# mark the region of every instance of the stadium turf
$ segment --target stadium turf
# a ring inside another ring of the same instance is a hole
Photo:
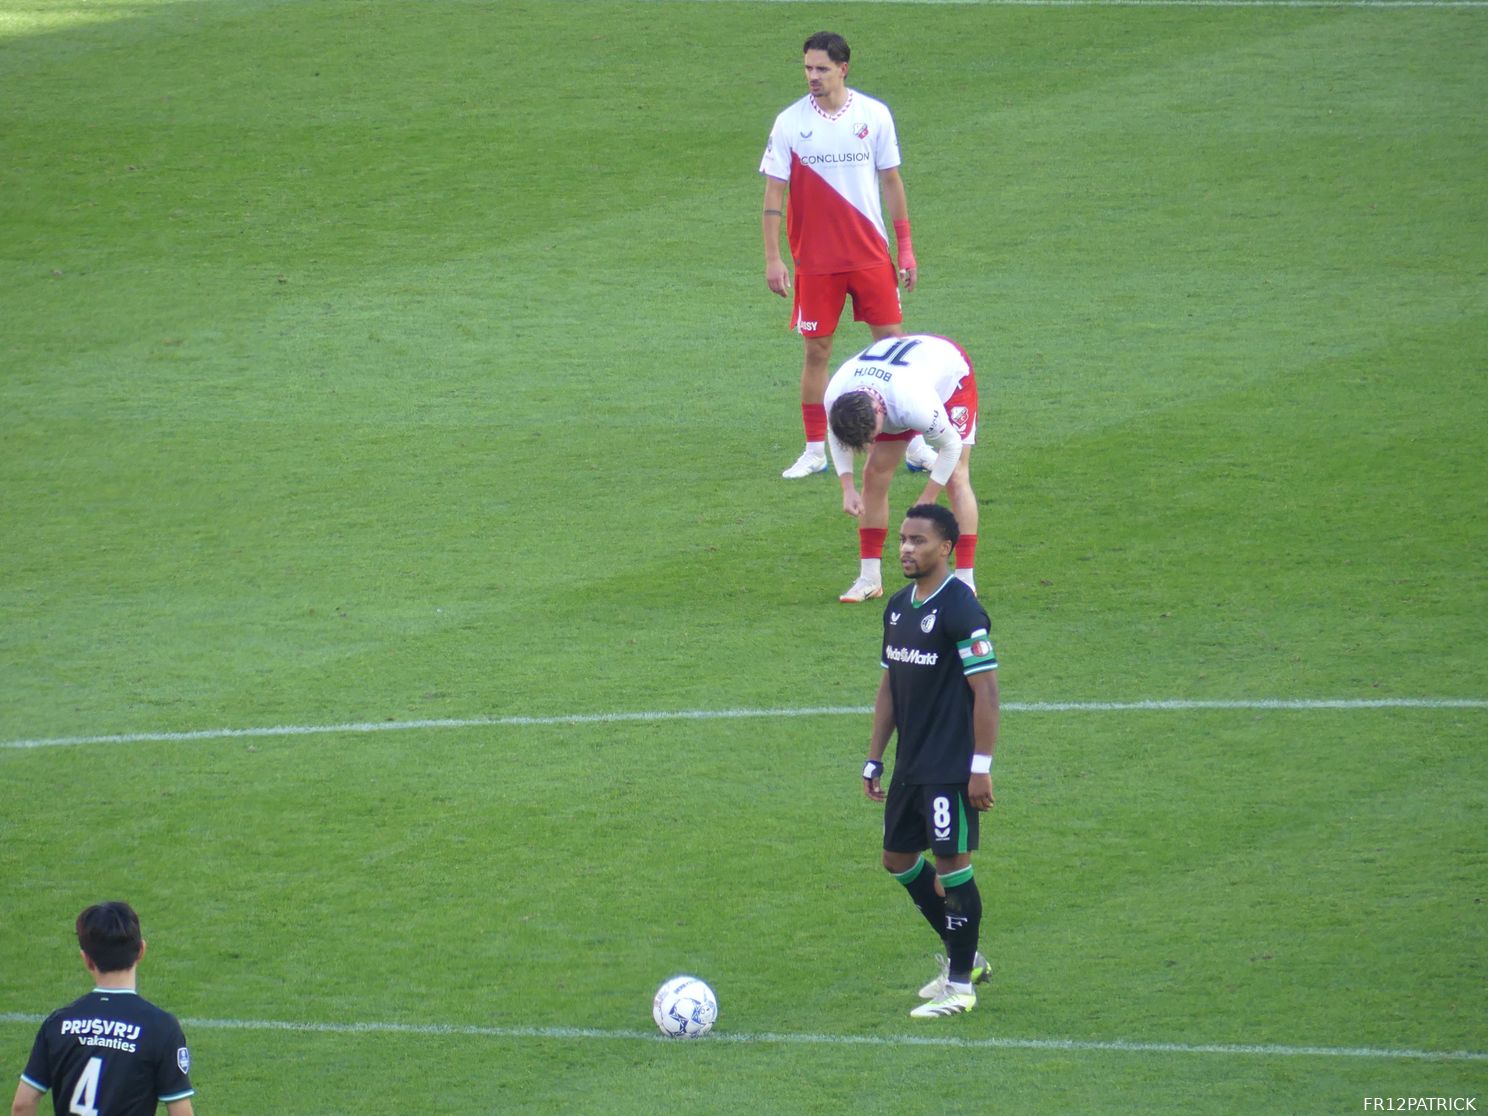
[[[39,1016],[85,988],[69,929],[79,908],[104,897],[134,902],[151,945],[141,989],[186,1021],[200,1114],[454,1112],[1351,1112],[1372,1096],[1473,1096],[1486,1102],[1485,448],[1488,12],[1483,6],[352,2],[0,2],[0,354],[0,874],[0,1063],[20,1073]],[[877,664],[878,609],[835,603],[855,572],[856,543],[829,478],[778,479],[798,449],[798,345],[762,279],[756,166],[773,114],[802,93],[798,43],[828,24],[854,45],[850,82],[895,109],[923,286],[905,299],[908,327],[954,336],[976,360],[984,411],[972,472],[983,506],[978,582],[997,636],[1005,713],[994,812],[976,862],[995,977],[972,1015],[923,1025],[908,1019],[935,943],[877,860],[878,819],[857,785]],[[649,1038],[652,989],[682,970],[710,980],[722,1005],[714,1037],[689,1045]]]

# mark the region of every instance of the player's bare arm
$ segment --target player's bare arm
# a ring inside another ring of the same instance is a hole
[[[855,472],[856,464],[852,448],[843,443],[839,437],[829,429],[827,438],[831,459],[837,473],[842,494],[842,506],[845,513],[856,518],[861,517],[864,509],[864,502],[855,485]]]
[[[167,1103],[166,1108],[167,1116],[194,1116],[194,1109],[190,1097]]]
[[[985,756],[990,760],[995,752],[1000,714],[999,692],[995,670],[987,670],[970,676],[967,681],[973,692],[973,717],[974,751],[977,756]],[[993,785],[990,771],[985,774],[971,774],[968,785],[968,800],[974,809],[981,811],[989,809],[994,805]]]
[[[11,1108],[11,1116],[34,1116],[38,1113],[40,1100],[45,1094],[23,1081],[19,1083]]]
[[[762,229],[765,257],[765,279],[768,289],[782,297],[786,297],[791,287],[790,273],[780,253],[780,236],[785,204],[786,182],[766,175],[762,219]]]
[[[906,291],[913,291],[917,285],[918,269],[908,237],[908,225],[909,217],[906,191],[899,170],[895,167],[879,172],[880,187],[888,219],[895,228],[896,234],[903,230],[899,238],[898,271],[900,280]]]
[[[892,694],[889,688],[888,671],[883,671],[875,698],[869,748],[867,758],[868,764],[878,764],[876,773],[870,774],[865,766],[864,792],[867,797],[878,802],[883,802],[887,795],[881,784],[882,760],[894,730],[894,711]]]
[[[864,504],[861,495],[856,487],[853,472],[849,472],[838,475],[842,490],[842,505],[844,513],[855,518],[860,518],[864,510]]]

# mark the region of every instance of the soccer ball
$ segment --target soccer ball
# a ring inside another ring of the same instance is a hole
[[[715,994],[704,981],[689,975],[679,975],[665,982],[658,990],[653,999],[653,1019],[663,1035],[669,1038],[698,1038],[708,1033],[717,1018],[718,1006]]]

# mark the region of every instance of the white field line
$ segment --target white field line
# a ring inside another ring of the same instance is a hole
[[[426,730],[431,729],[606,724],[611,723],[726,720],[760,718],[792,718],[841,715],[864,716],[871,713],[871,707],[824,706],[820,707],[618,712],[540,716],[497,716],[399,721],[395,720],[314,725],[290,725],[35,738],[0,741],[0,751],[83,745],[171,742]],[[1360,699],[1146,700],[1119,702],[1004,702],[1001,710],[1012,713],[1101,713],[1224,710],[1282,711],[1343,711],[1388,709],[1465,710],[1488,709],[1488,698],[1386,698]]]
[[[1412,1049],[1254,1044],[1198,1044],[1112,1040],[1028,1039],[995,1037],[977,1038],[948,1035],[846,1035],[811,1033],[733,1032],[721,1030],[703,1041],[747,1044],[895,1047],[915,1046],[1069,1052],[1096,1052],[1273,1057],[1298,1057],[1387,1059],[1447,1062],[1488,1062],[1488,1053],[1473,1051],[1435,1051]],[[655,1031],[569,1027],[509,1027],[379,1022],[326,1023],[271,1020],[187,1019],[180,1021],[186,1030],[276,1031],[327,1034],[375,1034],[476,1037],[507,1039],[589,1040],[671,1042]],[[39,1024],[44,1016],[24,1013],[0,1013],[0,1024]]]

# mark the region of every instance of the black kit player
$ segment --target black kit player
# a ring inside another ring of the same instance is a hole
[[[136,912],[125,902],[106,902],[86,908],[77,919],[76,930],[83,961],[96,984],[93,991],[50,1015],[41,1026],[12,1103],[12,1116],[35,1116],[43,1096],[51,1090],[55,1116],[152,1116],[163,1103],[169,1116],[192,1116],[194,1090],[189,1079],[190,1054],[177,1018],[143,999],[136,991],[136,968],[146,949]]]
[[[954,514],[942,505],[920,504],[909,508],[899,532],[899,562],[911,584],[893,595],[885,608],[882,649],[883,673],[876,696],[863,787],[868,798],[884,803],[883,865],[901,884],[945,945],[942,973],[919,991],[924,1003],[909,1013],[916,1018],[934,1018],[971,1011],[977,1000],[974,985],[988,979],[988,963],[977,947],[983,906],[970,863],[978,842],[978,814],[993,807],[991,768],[999,721],[997,664],[986,614],[972,590],[952,573],[948,565],[960,532]],[[897,731],[894,772],[886,793],[881,784],[885,749]],[[930,848],[933,865],[921,853]]]

